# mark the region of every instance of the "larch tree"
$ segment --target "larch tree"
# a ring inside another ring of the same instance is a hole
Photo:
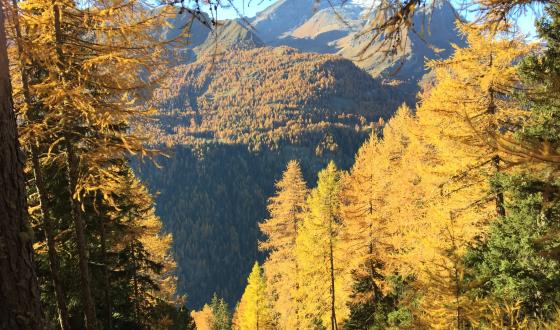
[[[299,329],[299,303],[297,295],[300,286],[299,281],[299,269],[295,254],[296,239],[301,220],[306,206],[307,188],[298,162],[293,160],[288,163],[281,180],[276,183],[277,193],[269,199],[268,208],[270,217],[258,226],[266,238],[259,245],[260,249],[270,251],[269,255],[263,266],[266,274],[269,288],[275,295],[274,308],[280,315],[279,325],[283,328]]]
[[[349,322],[363,327],[359,319],[364,312],[367,325],[388,326],[388,314],[403,306],[399,306],[397,287],[402,285],[401,279],[413,278],[417,270],[414,264],[419,247],[417,235],[421,235],[422,227],[417,223],[425,211],[426,201],[430,194],[430,185],[425,174],[435,165],[433,152],[418,136],[419,129],[415,118],[408,107],[402,106],[383,128],[382,139],[372,136],[360,149],[356,157],[356,161],[348,176],[344,177],[341,198],[341,211],[343,222],[340,239],[342,248],[350,258],[344,261],[346,276],[351,276],[354,283],[350,303],[351,313]]]
[[[236,309],[235,316],[234,329],[239,330],[264,330],[275,329],[275,323],[272,304],[267,287],[265,275],[260,265],[256,261],[248,278],[247,286]]]
[[[33,258],[33,234],[28,221],[25,184],[23,172],[23,161],[18,138],[18,134],[12,100],[12,92],[7,47],[8,47],[5,23],[5,6],[1,2],[0,7],[0,169],[0,184],[2,188],[0,194],[0,310],[0,327],[8,329],[40,329],[44,327],[39,299],[39,293]]]
[[[23,128],[23,140],[42,151],[40,162],[59,161],[64,160],[67,173],[67,185],[78,250],[83,304],[87,328],[97,328],[95,305],[92,295],[85,221],[83,215],[83,200],[86,195],[100,195],[110,204],[115,202],[110,198],[117,188],[111,164],[114,159],[133,153],[146,155],[142,138],[129,129],[130,119],[147,115],[146,107],[139,106],[136,102],[150,82],[150,75],[162,67],[164,44],[155,39],[152,31],[163,22],[163,14],[147,10],[140,1],[113,1],[96,3],[85,7],[78,6],[71,1],[50,3],[30,0],[20,3],[22,31],[27,33],[17,39],[25,42],[25,52],[22,68],[22,81],[32,83],[25,76],[25,64],[32,63],[34,70],[43,74],[33,78],[32,84],[24,88],[24,93],[30,92],[35,100],[32,105],[26,97],[22,108]],[[36,163],[34,167],[38,170],[40,165]]]
[[[35,190],[38,197],[41,222],[45,233],[48,253],[51,278],[55,293],[59,323],[62,330],[70,329],[68,310],[65,291],[62,282],[60,272],[60,259],[58,255],[54,234],[55,221],[52,217],[50,211],[51,207],[48,196],[47,185],[44,174],[44,169],[40,162],[40,157],[39,141],[34,135],[29,142],[25,137],[22,140],[28,152],[33,174]],[[38,121],[41,115],[41,108],[34,100],[30,89],[30,85],[33,75],[39,75],[36,67],[34,71],[28,63],[31,59],[27,56],[26,49],[29,46],[23,36],[21,29],[19,8],[17,1],[12,1],[12,10],[13,31],[17,52],[17,57],[18,61],[16,66],[19,70],[19,80],[14,80],[19,83],[19,87],[16,83],[16,105],[20,113],[26,113],[28,118],[33,122]]]
[[[205,304],[201,310],[199,311],[192,311],[191,315],[196,325],[196,329],[199,330],[213,330],[213,323],[214,315],[212,310],[208,304]]]
[[[494,327],[528,327],[538,319],[549,320],[556,317],[555,307],[560,299],[555,288],[558,282],[560,262],[558,244],[558,210],[560,206],[557,162],[536,158],[523,158],[523,164],[515,172],[500,175],[492,182],[506,190],[506,216],[492,221],[488,234],[472,246],[466,259],[470,269],[468,276],[469,281],[477,284],[470,292],[475,298],[488,300],[489,310],[481,321]],[[530,113],[519,130],[509,139],[536,151],[535,147],[546,143],[554,150],[558,150],[560,122],[559,118],[560,104],[557,93],[560,74],[560,45],[558,41],[560,21],[560,4],[551,4],[545,9],[549,16],[537,21],[537,31],[546,44],[545,48],[526,57],[519,66],[524,88],[519,97]]]
[[[494,142],[497,134],[508,134],[516,129],[526,116],[526,112],[511,96],[519,85],[519,79],[515,63],[527,53],[527,48],[518,39],[495,39],[493,34],[482,29],[470,26],[462,26],[470,47],[456,50],[453,56],[447,60],[432,62],[429,66],[435,71],[435,84],[424,93],[417,114],[423,140],[435,150],[435,165],[423,177],[423,182],[431,182],[431,196],[423,214],[417,220],[420,230],[417,266],[418,283],[423,293],[421,318],[432,327],[441,328],[462,328],[469,319],[478,317],[479,307],[465,295],[463,257],[469,244],[483,233],[490,219],[505,215],[504,194],[498,187],[491,187],[490,180],[498,174],[514,165],[516,160],[506,156]]]
[[[340,173],[332,161],[328,166],[319,173],[317,187],[312,190],[307,200],[307,211],[298,232],[296,251],[297,262],[300,267],[300,280],[301,286],[299,295],[302,304],[301,323],[302,328],[311,328],[315,325],[320,324],[332,329],[337,329],[340,321],[344,318],[346,313],[344,285],[342,275],[342,267],[338,264],[340,256],[338,245],[338,237],[341,225],[340,210]]]

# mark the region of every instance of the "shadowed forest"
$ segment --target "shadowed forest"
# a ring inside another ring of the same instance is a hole
[[[273,1],[253,17],[242,16],[244,2],[211,0],[154,3],[135,0],[74,1],[0,0],[0,329],[188,329],[211,330],[336,329],[559,329],[560,321],[560,2],[535,0]],[[218,10],[237,10],[237,19],[221,19]],[[516,22],[533,20],[529,37]]]

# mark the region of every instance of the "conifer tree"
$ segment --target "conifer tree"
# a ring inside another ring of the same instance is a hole
[[[57,303],[58,316],[61,329],[64,330],[69,329],[69,319],[65,291],[60,276],[60,263],[55,241],[54,236],[54,229],[55,221],[51,217],[49,202],[47,195],[48,193],[42,165],[41,167],[38,144],[39,140],[34,137],[32,141],[24,141],[28,150],[34,181],[36,191],[39,201],[41,221],[45,232],[49,259],[50,273]],[[31,78],[30,66],[26,63],[29,59],[25,50],[25,42],[21,31],[19,7],[17,1],[12,1],[12,9],[14,37],[17,48],[17,55],[20,79],[21,100],[16,101],[16,106],[22,109],[20,112],[27,113],[29,118],[35,122],[40,116],[40,106],[34,103],[29,85]]]
[[[0,149],[0,167],[2,172],[0,176],[1,191],[0,196],[0,304],[2,311],[0,315],[0,327],[10,329],[40,329],[44,327],[39,300],[39,295],[35,270],[33,263],[32,232],[28,221],[22,158],[18,138],[18,134],[12,100],[12,90],[10,77],[5,24],[5,9],[4,4],[0,4]]]
[[[467,40],[468,48],[457,48],[453,56],[446,60],[429,62],[428,66],[433,69],[436,79],[435,86],[427,92],[422,104],[422,110],[434,113],[434,120],[446,120],[448,127],[439,140],[459,144],[466,156],[477,163],[472,164],[473,169],[465,169],[464,178],[481,170],[490,175],[500,172],[512,164],[515,160],[507,157],[496,142],[497,135],[506,135],[516,129],[527,113],[511,96],[516,92],[520,82],[515,63],[528,53],[528,48],[518,39],[499,39],[491,32],[475,26],[458,25]],[[496,214],[504,216],[503,194],[497,191],[495,195]]]
[[[417,121],[406,106],[401,106],[383,129],[383,139],[378,139],[374,134],[365,142],[356,155],[356,160],[348,176],[344,177],[341,195],[341,211],[343,222],[340,239],[341,248],[350,258],[344,260],[346,281],[353,282],[352,291],[348,303],[352,313],[344,326],[349,329],[376,325],[382,327],[387,326],[388,316],[392,313],[399,314],[398,325],[410,321],[408,312],[398,311],[400,292],[406,289],[410,278],[414,277],[416,270],[413,266],[416,259],[415,250],[418,246],[418,241],[414,234],[420,230],[415,223],[423,214],[430,186],[423,180],[426,169],[433,166],[433,154],[418,137]]]
[[[506,203],[507,215],[492,222],[488,235],[475,243],[466,258],[469,267],[468,280],[476,285],[468,292],[477,298],[489,301],[490,310],[482,321],[493,326],[507,327],[524,326],[538,319],[548,320],[554,316],[554,308],[559,298],[554,287],[558,281],[557,276],[560,259],[558,252],[558,182],[557,167],[554,162],[545,162],[541,159],[536,158],[524,163],[517,173],[504,174],[494,178],[492,183],[508,192]],[[560,58],[557,38],[560,19],[560,5],[551,5],[546,9],[549,16],[537,22],[537,29],[541,37],[548,42],[545,49],[524,59],[520,66],[520,70],[526,90],[520,95],[520,99],[529,110],[528,119],[523,122],[520,130],[510,137],[515,144],[537,150],[536,146],[546,143],[554,150],[558,145],[559,105],[558,98],[553,91],[558,83]]]
[[[343,285],[343,281],[341,276],[342,268],[339,264],[338,241],[338,236],[341,224],[340,215],[340,173],[332,161],[328,166],[320,172],[317,187],[311,191],[307,201],[307,212],[298,233],[296,249],[296,256],[298,264],[301,268],[300,273],[302,312],[302,328],[311,328],[318,323],[332,329],[337,329],[339,320],[344,319],[346,312]]]
[[[423,213],[416,221],[421,236],[416,265],[420,266],[417,272],[418,284],[422,289],[422,320],[432,327],[441,328],[462,328],[469,319],[478,318],[479,307],[464,294],[467,289],[464,279],[465,269],[463,257],[470,242],[483,233],[490,219],[504,215],[504,194],[498,189],[492,189],[489,183],[493,176],[509,168],[516,160],[505,156],[494,142],[497,134],[510,134],[525,117],[526,113],[519,103],[510,97],[520,83],[515,64],[527,52],[527,48],[517,40],[493,39],[492,33],[473,27],[463,28],[470,47],[457,50],[450,59],[432,63],[436,78],[435,85],[424,93],[417,115],[422,134],[422,139],[435,150],[435,166],[422,176],[423,182],[431,184],[431,193]]]
[[[192,318],[193,318],[196,325],[196,329],[199,330],[213,330],[212,325],[213,327],[213,319],[214,317],[212,309],[208,304],[207,305],[206,303],[200,311],[193,311],[191,314]]]
[[[288,164],[280,181],[276,183],[277,191],[276,195],[269,199],[268,210],[271,217],[264,222],[259,224],[259,228],[266,238],[259,244],[261,249],[271,251],[263,266],[267,277],[269,289],[275,294],[274,308],[280,315],[279,325],[284,328],[299,329],[299,305],[297,294],[300,286],[299,281],[299,269],[295,254],[296,238],[305,206],[305,201],[307,193],[307,188],[298,162],[292,160]]]
[[[231,329],[231,314],[229,310],[229,306],[228,305],[223,298],[219,298],[215,293],[210,303],[210,307],[213,317],[211,330],[227,330]]]
[[[272,304],[267,287],[265,275],[260,265],[256,261],[248,278],[247,286],[236,309],[235,316],[234,329],[243,330],[263,330],[274,329],[275,325],[273,313]]]
[[[40,173],[40,163],[55,160],[66,159],[67,187],[74,223],[79,259],[83,305],[87,328],[97,328],[95,305],[91,288],[86,227],[83,211],[83,202],[87,195],[99,194],[110,204],[115,202],[111,199],[116,188],[111,166],[113,159],[123,157],[130,152],[146,155],[141,138],[128,129],[130,119],[134,116],[140,117],[146,114],[145,108],[137,106],[135,102],[141,88],[147,86],[146,78],[151,69],[161,68],[162,45],[153,38],[153,28],[161,21],[161,17],[147,11],[138,1],[96,3],[82,8],[71,1],[51,3],[30,0],[21,3],[22,16],[20,21],[25,35],[17,34],[18,41],[25,42],[26,53],[20,53],[24,100],[22,111],[24,122],[22,139],[29,144],[36,174]],[[30,81],[28,74],[31,70],[36,73]],[[52,258],[51,265],[56,268],[56,258]],[[51,222],[44,218],[45,229]],[[32,63],[33,69],[27,69],[27,63]],[[39,152],[44,152],[41,159],[37,159]],[[33,105],[27,94],[32,93]],[[54,255],[54,247],[48,250]],[[62,299],[62,293],[56,297]]]

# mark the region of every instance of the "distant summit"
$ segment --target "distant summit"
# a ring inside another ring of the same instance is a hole
[[[219,23],[215,30],[209,33],[205,41],[194,48],[194,52],[198,55],[207,55],[214,52],[218,53],[226,51],[237,50],[246,50],[254,48],[262,47],[265,45],[257,35],[253,31],[253,30],[236,20],[227,20]]]

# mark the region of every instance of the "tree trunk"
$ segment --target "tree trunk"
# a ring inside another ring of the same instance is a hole
[[[85,329],[90,330],[97,329],[97,322],[94,302],[92,296],[91,291],[88,260],[88,254],[85,233],[85,226],[82,217],[80,202],[73,197],[77,184],[77,179],[79,176],[79,161],[71,143],[67,143],[66,148],[67,153],[68,187],[70,195],[71,214],[74,223],[77,242],[81,287],[82,301],[85,317]]]
[[[330,275],[331,285],[330,289],[331,293],[331,329],[333,330],[338,329],[337,325],[335,307],[335,287],[334,264],[333,246],[332,237],[332,230],[330,234],[331,236],[329,245],[330,251]]]
[[[26,195],[22,156],[19,145],[15,115],[13,111],[12,95],[7,52],[7,43],[4,22],[4,9],[0,4],[0,188],[0,318],[0,329],[43,329],[44,325],[40,306],[38,284],[33,261],[32,236],[32,230],[28,222]]]
[[[43,179],[42,170],[39,161],[37,146],[31,146],[31,155],[36,187],[39,196],[41,213],[46,236],[48,255],[52,281],[54,287],[60,326],[62,330],[70,329],[69,318],[64,290],[60,276],[60,264],[55,242],[52,224],[52,220],[49,215],[48,208],[48,201],[46,197],[46,187]]]
[[[494,100],[495,98],[495,89],[491,86],[488,91],[490,99],[489,106],[488,104],[487,112],[493,116],[493,121],[490,126],[491,134],[499,134],[499,129],[498,124],[496,118],[497,111],[497,107]],[[499,217],[505,217],[504,196],[502,191],[497,191],[495,196],[496,206],[496,212]],[[500,157],[497,153],[492,159],[492,165],[494,170],[496,174],[500,172]],[[490,53],[490,57],[489,66],[491,67],[493,64],[493,57]]]
[[[60,278],[59,258],[56,249],[52,225],[52,219],[49,217],[46,187],[43,179],[42,170],[39,160],[39,153],[38,148],[34,145],[30,145],[32,165],[35,179],[35,183],[40,203],[40,209],[46,236],[51,277],[55,291],[60,326],[62,330],[70,329],[69,324],[69,319],[64,290]],[[13,0],[12,3],[14,10],[14,26],[16,34],[16,43],[20,60],[20,70],[24,100],[28,108],[30,120],[36,121],[38,116],[34,110],[29,88],[29,75],[25,65],[24,56],[24,51],[21,40],[22,40],[21,30],[19,22],[19,15],[17,1]]]
[[[294,283],[296,295],[295,311],[294,311],[296,322],[295,326],[296,330],[300,330],[300,323],[299,306],[300,302],[299,295],[300,286],[299,282],[300,278],[299,271],[299,265],[297,260],[294,256],[295,272],[295,283]],[[298,230],[296,211],[292,215],[294,230],[294,234],[292,244],[293,249],[292,253],[294,253],[296,245]]]
[[[107,322],[107,329],[112,329],[112,317],[110,293],[110,287],[109,268],[107,256],[106,239],[105,222],[105,218],[100,219],[101,245],[101,254],[104,271],[104,288],[105,310]]]
[[[137,266],[135,253],[134,240],[131,244],[131,256],[133,264],[133,278],[134,302],[135,316],[137,324],[140,325],[140,318],[139,297],[139,288],[137,274],[137,270],[138,266]]]
[[[504,197],[503,192],[500,190],[496,192],[495,201],[496,199],[496,212],[499,217],[505,217],[506,214],[504,204]],[[500,157],[497,155],[492,158],[492,163],[495,173],[499,173],[500,171],[500,166],[499,168],[500,161]]]

